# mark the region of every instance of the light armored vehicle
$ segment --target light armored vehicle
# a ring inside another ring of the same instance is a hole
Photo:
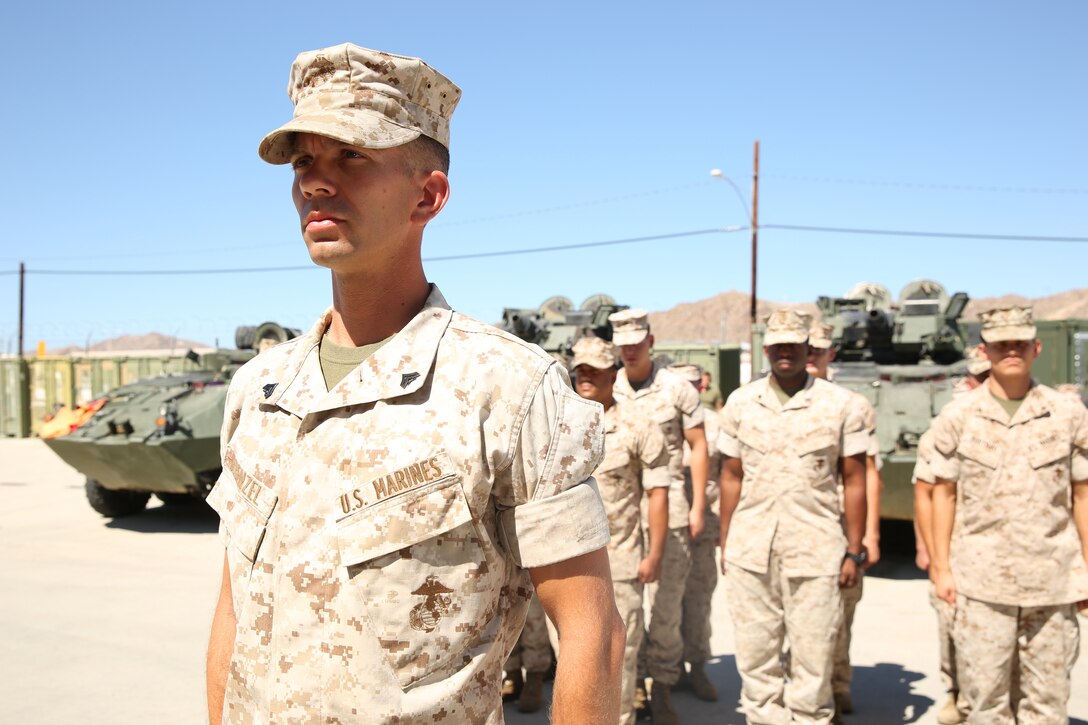
[[[534,343],[563,361],[568,361],[573,357],[572,348],[577,340],[586,335],[592,335],[611,341],[612,329],[608,317],[615,312],[626,309],[628,305],[619,305],[610,295],[596,294],[589,297],[576,309],[571,299],[561,296],[551,297],[544,301],[539,308],[504,308],[501,328],[528,342]]]
[[[885,490],[881,505],[882,517],[905,520],[913,519],[913,490],[911,481],[919,439],[941,408],[951,400],[956,383],[968,374],[964,354],[970,338],[961,317],[969,297],[960,291],[950,296],[941,285],[930,280],[918,280],[907,285],[895,299],[883,285],[866,283],[853,286],[843,298],[821,297],[816,301],[822,321],[834,326],[833,343],[837,355],[831,366],[834,383],[864,395],[875,408]],[[761,341],[762,327],[757,325],[753,364],[755,376],[766,370]]]
[[[300,331],[269,322],[255,327],[238,327],[235,338],[237,349],[190,355],[196,369],[191,372],[147,378],[115,389],[104,395],[105,403],[91,418],[67,435],[44,441],[60,458],[86,476],[85,489],[90,505],[101,515],[112,518],[142,512],[152,493],[168,504],[198,501],[207,495],[220,473],[219,437],[224,413],[227,384],[237,368],[267,347],[298,336]]]

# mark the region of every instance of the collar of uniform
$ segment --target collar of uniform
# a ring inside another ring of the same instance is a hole
[[[772,381],[773,375],[768,374],[763,380],[764,386],[758,397],[759,402],[764,406],[772,410],[781,410],[805,408],[811,404],[812,392],[816,380],[815,376],[808,374],[805,385],[784,404],[779,403],[778,397],[772,387]]]
[[[359,405],[408,395],[418,390],[429,380],[438,345],[452,318],[452,311],[436,285],[432,285],[423,309],[387,343],[331,390],[325,392],[318,354],[319,343],[331,320],[330,308],[307,334],[307,340],[298,346],[288,364],[288,369],[294,372],[291,380],[274,399],[270,402],[301,418],[308,414],[353,405]]]
[[[980,386],[974,391],[978,396],[978,410],[979,414],[1009,427],[1027,422],[1034,419],[1051,415],[1051,407],[1045,397],[1040,391],[1038,381],[1032,380],[1031,386],[1021,405],[1010,421],[1005,410],[990,390],[988,382]]]
[[[627,377],[627,373],[626,368],[622,368],[617,376],[616,386],[622,388],[623,393],[631,397],[639,397],[650,393],[660,388],[660,384],[658,374],[663,369],[655,360],[651,365],[651,370],[648,377],[649,384],[636,390]]]

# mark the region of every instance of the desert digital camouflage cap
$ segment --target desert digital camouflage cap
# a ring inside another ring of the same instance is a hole
[[[810,322],[810,317],[790,308],[775,310],[766,320],[766,330],[763,342],[765,346],[780,344],[789,344],[804,343],[808,338],[808,333]]]
[[[822,349],[828,349],[832,347],[833,343],[833,334],[834,328],[832,325],[824,323],[814,323],[809,330],[808,344],[812,347]]]
[[[991,363],[978,346],[971,346],[965,352],[965,358],[969,374],[976,376],[980,375],[991,369]]]
[[[450,118],[461,96],[461,90],[447,78],[420,59],[381,52],[348,43],[333,47],[300,53],[293,63],[287,92],[295,106],[293,119],[266,136],[260,143],[259,156],[270,164],[288,163],[295,132],[312,133],[364,148],[387,148],[407,143],[424,134],[448,148]]]
[[[1033,320],[1032,308],[1028,306],[1011,306],[992,309],[980,314],[981,326],[980,336],[986,342],[1035,340],[1037,333]]]
[[[674,363],[668,366],[668,370],[672,371],[689,382],[696,383],[701,382],[703,372],[703,368],[697,364],[689,363]]]
[[[629,308],[609,315],[608,319],[613,329],[613,342],[617,345],[629,345],[638,344],[647,337],[650,329],[647,312],[639,308]]]
[[[578,340],[573,347],[574,356],[570,366],[572,370],[583,364],[599,369],[614,368],[617,362],[615,346],[611,343],[598,337],[587,336]]]

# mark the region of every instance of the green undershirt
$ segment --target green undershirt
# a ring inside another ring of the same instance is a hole
[[[778,383],[776,378],[772,375],[770,378],[770,387],[774,392],[780,404],[784,406],[795,394],[804,388],[804,385],[791,393],[784,390]]]
[[[1005,399],[995,396],[991,390],[991,395],[996,402],[1000,404],[1007,414],[1010,421],[1011,421],[1024,401],[1023,398],[1017,400]]]
[[[353,370],[388,342],[392,336],[381,341],[357,347],[351,346],[341,346],[332,342],[325,335],[321,340],[319,347],[319,360],[322,373],[328,390],[332,389],[338,384]]]

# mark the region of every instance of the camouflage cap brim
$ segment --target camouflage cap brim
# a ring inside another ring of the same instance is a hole
[[[808,338],[807,334],[786,330],[767,332],[764,337],[763,344],[766,346],[781,344],[797,344],[807,342]]]
[[[634,330],[614,331],[612,343],[618,346],[633,345],[641,343],[649,334],[649,330],[645,329],[636,329]]]
[[[322,112],[305,114],[297,117],[267,135],[260,143],[258,152],[261,158],[268,163],[281,165],[288,163],[293,152],[295,133],[310,133],[330,138],[359,148],[385,149],[409,143],[422,135],[419,130],[397,124],[384,115],[367,109],[341,108]]]
[[[809,347],[824,350],[830,349],[832,346],[832,341],[824,338],[820,338],[810,337],[808,340]]]
[[[991,368],[991,363],[989,359],[985,358],[975,358],[967,361],[967,365],[968,373],[972,375],[977,376],[990,370]]]
[[[989,343],[1008,341],[1028,341],[1037,339],[1037,328],[1033,325],[1009,325],[1005,326],[997,326],[987,329],[983,328],[980,333],[984,342]]]
[[[571,362],[569,369],[573,371],[581,365],[586,365],[595,369],[604,370],[616,368],[614,362],[600,355],[592,354],[584,354],[582,355],[576,355]]]

